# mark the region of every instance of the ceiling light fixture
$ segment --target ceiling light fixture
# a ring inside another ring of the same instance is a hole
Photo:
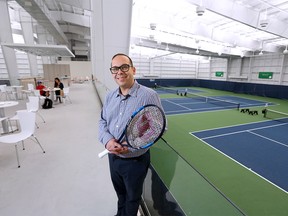
[[[150,23],[150,28],[151,30],[155,30],[157,26],[156,23]]]
[[[266,26],[270,23],[269,22],[267,15],[267,8],[266,8],[264,16],[264,19],[260,20],[260,26],[263,28],[268,27]]]
[[[205,12],[205,8],[203,6],[199,6],[196,8],[196,12],[198,16],[202,16]]]
[[[260,56],[263,55],[263,51],[261,50],[259,54]]]
[[[286,44],[286,47],[284,51],[283,50],[283,54],[287,54],[288,53],[287,46]]]
[[[201,2],[199,6],[197,6],[196,11],[196,12],[198,16],[202,16],[205,12],[205,7],[203,7],[203,3],[202,0],[201,1]]]
[[[263,19],[265,20],[260,20],[260,26],[263,28],[267,27],[268,23],[268,19]]]
[[[167,43],[165,50],[168,51],[169,51],[169,48]]]

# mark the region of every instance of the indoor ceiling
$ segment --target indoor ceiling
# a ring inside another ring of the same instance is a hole
[[[37,0],[9,0],[8,3],[10,11],[12,30],[14,34],[23,34],[22,31],[21,22],[31,22],[33,26],[33,31],[38,34],[34,35],[34,41],[38,44],[61,45],[67,46],[73,53],[77,59],[82,58],[88,60],[90,52],[90,17],[91,15],[90,0]],[[40,50],[35,48],[35,54]],[[59,52],[54,55],[58,56]],[[30,49],[31,53],[34,49]]]
[[[211,0],[180,0],[176,1],[156,0],[135,0],[133,8],[131,51],[136,52],[149,53],[150,48],[156,49],[157,55],[167,55],[178,52],[208,56],[219,56],[223,57],[232,56],[251,56],[255,55],[281,53],[287,48],[288,40],[288,1],[282,0],[221,0],[217,1]]]
[[[133,8],[130,52],[135,53],[144,53],[150,56],[161,55],[171,55],[175,53],[183,53],[196,55],[225,57],[234,56],[250,56],[262,54],[282,54],[285,49],[287,50],[288,39],[288,1],[282,0],[182,0],[133,0]],[[21,33],[21,28],[19,24],[23,13],[29,13],[32,17],[32,22],[35,32],[47,35],[46,40],[50,44],[66,45],[75,55],[89,58],[90,50],[90,25],[91,7],[90,0],[9,0],[8,5],[14,15],[11,21],[14,33]],[[41,43],[40,38],[35,37],[36,43]]]

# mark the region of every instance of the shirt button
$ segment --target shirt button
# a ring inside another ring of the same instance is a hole
[[[122,115],[122,113],[118,113],[121,115]]]
[[[116,125],[116,129],[117,128],[120,126]]]

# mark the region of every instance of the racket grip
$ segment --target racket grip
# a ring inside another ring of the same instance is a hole
[[[98,156],[100,158],[102,158],[110,152],[106,149],[105,150],[99,153]]]

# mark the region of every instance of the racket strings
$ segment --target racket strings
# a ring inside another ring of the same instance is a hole
[[[127,127],[126,135],[126,139],[132,147],[136,148],[140,148],[144,146],[148,143],[154,142],[161,134],[163,132],[163,128],[165,124],[165,118],[159,109],[154,107],[146,107],[148,108],[144,109],[135,116],[134,117],[130,123],[128,129]]]

